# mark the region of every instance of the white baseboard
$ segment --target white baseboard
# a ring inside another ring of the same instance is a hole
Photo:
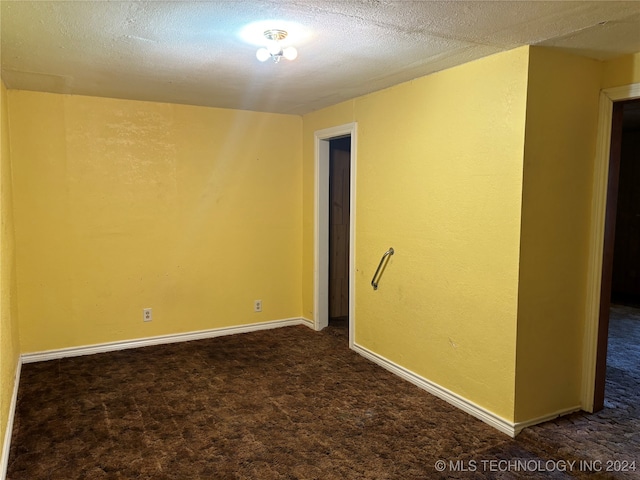
[[[30,363],[70,357],[88,355],[149,346],[205,339],[228,335],[258,331],[296,325],[306,325],[313,329],[313,322],[299,317],[244,325],[220,328],[184,333],[113,342],[38,352],[22,354],[22,363]]]
[[[519,433],[525,428],[548,421],[552,420],[561,416],[567,415],[582,410],[581,405],[578,405],[571,407],[557,411],[557,412],[546,415],[525,421],[521,422],[517,422],[514,424],[515,436]]]
[[[304,317],[302,317],[299,319],[300,321],[299,325],[300,324],[304,325],[312,329],[315,329],[315,324],[314,320],[308,319]]]
[[[22,364],[79,356],[157,345],[197,340],[297,325],[304,325],[312,329],[316,328],[313,320],[299,317],[238,326],[220,328],[200,331],[123,341],[23,354],[19,360],[16,370],[13,393],[0,463],[0,480],[5,480],[6,476],[17,398],[18,389]],[[513,438],[525,428],[540,423],[580,410],[580,405],[541,417],[523,422],[513,423],[485,409],[449,390],[359,345],[354,343],[353,350],[382,367],[486,423]]]
[[[18,390],[22,364],[79,356],[157,345],[205,339],[221,336],[265,330],[297,325],[304,325],[312,329],[314,328],[314,322],[304,318],[291,318],[258,323],[177,334],[160,336],[131,340],[60,349],[47,351],[22,354],[17,365],[14,383],[14,388],[0,461],[0,480],[5,480],[8,467],[8,463],[12,433],[16,407]]]
[[[19,358],[16,368],[13,391],[7,422],[3,445],[0,460],[0,479],[5,480],[8,467],[9,455],[13,429],[13,425],[14,421],[17,402],[17,397],[22,364],[22,360]]]
[[[354,343],[353,350],[389,371],[454,406],[479,419],[500,431],[512,437],[517,436],[516,426],[515,424],[483,408],[453,392],[369,350]]]
[[[477,418],[511,437],[515,437],[525,428],[541,423],[581,410],[581,405],[571,407],[543,416],[517,423],[511,422],[479,406],[465,398],[423,377],[359,345],[354,344],[353,350],[375,363],[454,406]]]

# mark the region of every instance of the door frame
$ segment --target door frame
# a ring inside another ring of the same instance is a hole
[[[604,354],[598,347],[599,316],[602,282],[603,261],[608,185],[609,164],[612,124],[613,102],[640,98],[640,83],[628,85],[602,90],[600,94],[598,124],[593,179],[589,257],[588,261],[584,340],[582,374],[581,409],[592,413],[594,409],[594,397],[596,390],[596,366],[599,354]]]
[[[355,326],[355,231],[357,132],[357,122],[350,123],[321,130],[314,132],[315,182],[314,216],[314,330],[321,330],[328,326],[329,270],[329,168],[330,140],[340,137],[351,136],[350,167],[350,195],[349,206],[350,210],[349,229],[349,347],[353,346]]]

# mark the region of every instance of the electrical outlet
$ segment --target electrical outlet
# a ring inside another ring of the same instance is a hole
[[[143,320],[144,322],[148,322],[152,321],[152,309],[150,308],[144,308],[143,311]]]
[[[261,312],[262,310],[262,300],[255,300],[254,303],[254,312]]]

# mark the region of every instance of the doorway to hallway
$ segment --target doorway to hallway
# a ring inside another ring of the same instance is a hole
[[[640,181],[640,99],[617,102],[613,103],[607,196],[600,304],[600,311],[596,367],[596,375],[593,410],[598,411],[605,407],[607,377],[611,369],[609,363],[613,353],[619,358],[619,352],[609,352],[607,348],[622,348],[617,341],[612,345],[609,338],[612,333],[610,318],[617,315],[621,305],[640,305],[640,189],[638,185]]]
[[[330,140],[329,164],[329,326],[348,328],[349,316],[349,237],[350,215],[350,164],[351,136]]]
[[[315,187],[314,214],[314,329],[321,330],[329,325],[330,309],[330,203],[330,160],[331,142],[350,138],[348,194],[349,216],[346,221],[348,234],[344,240],[349,242],[341,248],[343,263],[346,255],[347,266],[339,271],[347,274],[347,282],[342,281],[340,289],[348,288],[346,294],[334,295],[342,311],[345,301],[347,306],[349,348],[353,348],[357,321],[355,313],[355,236],[356,198],[357,133],[357,124],[356,122],[314,131]],[[342,192],[344,198],[346,185],[334,190]],[[343,214],[346,210],[345,200],[341,200]],[[333,176],[338,176],[335,170]]]

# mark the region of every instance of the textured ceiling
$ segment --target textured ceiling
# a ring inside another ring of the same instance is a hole
[[[346,1],[302,0],[170,1],[0,1],[2,78],[8,88],[111,97],[298,114],[302,114],[449,67],[526,44],[552,46],[601,60],[640,51],[640,2],[592,1],[414,1],[357,0]],[[248,23],[271,19],[275,28],[282,22],[295,22],[303,28],[303,34],[295,43],[300,56],[295,61],[259,62],[255,56],[256,46],[243,39],[241,32]]]

